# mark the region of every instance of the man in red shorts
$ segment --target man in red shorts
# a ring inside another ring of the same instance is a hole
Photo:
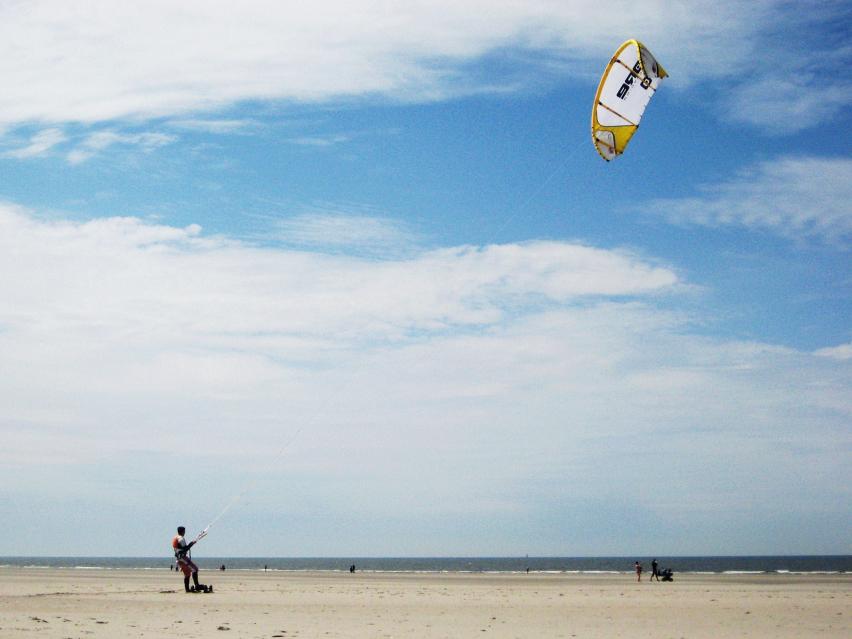
[[[185,527],[181,526],[177,528],[177,534],[172,541],[172,545],[178,567],[183,572],[184,578],[184,583],[186,592],[191,592],[189,584],[190,576],[192,577],[196,591],[201,591],[198,579],[198,568],[191,559],[190,553],[190,549],[196,542],[187,542],[185,538]]]

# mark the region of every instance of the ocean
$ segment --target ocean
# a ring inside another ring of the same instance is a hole
[[[394,573],[522,573],[529,569],[529,573],[633,573],[633,563],[638,559],[649,572],[652,557],[484,557],[386,558],[362,557],[312,558],[250,557],[205,557],[200,555],[192,558],[202,570],[218,569],[223,565],[230,570],[246,570],[347,572],[353,563],[359,572]],[[739,574],[838,574],[852,572],[852,555],[820,556],[710,556],[656,557],[661,569],[670,568],[676,573]],[[0,557],[0,567],[36,567],[74,569],[111,569],[168,570],[173,561],[168,555],[160,557]]]

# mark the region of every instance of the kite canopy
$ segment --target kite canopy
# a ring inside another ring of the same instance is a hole
[[[668,75],[647,48],[637,40],[631,39],[620,46],[605,69],[596,94],[592,114],[592,138],[598,153],[608,162],[623,153],[629,141],[637,129],[645,108],[658,87],[660,81]]]

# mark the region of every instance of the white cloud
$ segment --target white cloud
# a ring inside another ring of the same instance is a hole
[[[479,0],[462,3],[442,0],[426,3],[328,0],[310,4],[244,2],[234,9],[199,0],[179,3],[160,1],[136,5],[103,1],[80,5],[44,0],[25,3],[7,3],[0,7],[0,77],[5,78],[0,98],[0,124],[37,121],[94,123],[123,118],[148,118],[217,109],[246,100],[314,101],[375,95],[404,100],[431,100],[469,91],[501,89],[500,78],[487,78],[482,86],[465,72],[466,65],[494,52],[515,47],[534,51],[544,65],[574,60],[573,73],[594,80],[619,40],[632,36],[643,37],[672,73],[672,82],[684,84],[710,76],[726,75],[748,60],[762,25],[770,22],[776,3],[720,4],[707,0],[595,2],[591,0]],[[629,16],[630,33],[613,31],[615,17]]]
[[[175,136],[159,133],[150,132],[133,134],[123,134],[107,130],[93,133],[89,135],[74,149],[67,154],[67,161],[71,164],[78,164],[90,159],[102,151],[116,144],[137,146],[147,153],[157,148],[170,144],[176,140]]]
[[[6,79],[0,97],[0,126],[27,123],[100,122],[177,116],[174,126],[230,133],[247,130],[241,120],[188,117],[192,113],[217,111],[249,101],[313,102],[356,98],[427,101],[478,92],[518,91],[555,73],[585,79],[591,87],[616,45],[626,37],[639,37],[652,49],[671,74],[668,87],[701,86],[703,101],[711,94],[705,82],[722,78],[726,89],[706,104],[727,118],[776,133],[792,133],[830,121],[848,105],[851,85],[831,72],[852,62],[848,46],[826,39],[827,25],[846,23],[850,17],[842,2],[824,2],[804,13],[783,0],[762,0],[732,4],[704,0],[595,2],[591,0],[475,0],[463,3],[441,0],[425,3],[325,0],[310,5],[259,1],[241,3],[238,12],[197,0],[176,4],[160,0],[137,6],[99,0],[80,7],[55,0],[28,2],[0,6],[0,77]],[[524,70],[478,76],[475,63],[506,50],[530,51]],[[613,29],[613,16],[629,16],[629,32]]]
[[[53,147],[64,142],[67,138],[61,129],[55,128],[50,128],[38,132],[31,137],[30,142],[27,146],[1,153],[3,157],[18,159],[23,159],[43,156]]]
[[[806,237],[835,242],[847,240],[852,232],[852,160],[844,158],[796,157],[784,157],[763,162],[743,170],[734,178],[726,182],[705,185],[700,196],[654,200],[645,207],[647,211],[664,216],[674,223],[710,226],[737,226],[763,230],[794,239]]]
[[[852,342],[831,347],[826,347],[815,351],[815,354],[819,356],[839,360],[847,360],[852,359]]]

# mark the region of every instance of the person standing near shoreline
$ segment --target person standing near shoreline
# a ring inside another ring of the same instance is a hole
[[[191,575],[196,591],[200,591],[200,587],[198,579],[198,568],[191,559],[190,552],[191,548],[196,542],[187,542],[185,538],[185,527],[179,526],[177,529],[177,535],[173,538],[172,543],[176,561],[179,568],[184,573],[184,584],[186,592],[190,592],[189,580]]]
[[[658,582],[660,581],[659,574],[659,569],[657,560],[656,558],[651,561],[651,567],[652,573],[648,581],[653,581],[656,576]]]
[[[640,562],[636,561],[635,564],[635,569],[637,576],[637,581],[641,583],[641,575],[643,570],[642,566]]]

